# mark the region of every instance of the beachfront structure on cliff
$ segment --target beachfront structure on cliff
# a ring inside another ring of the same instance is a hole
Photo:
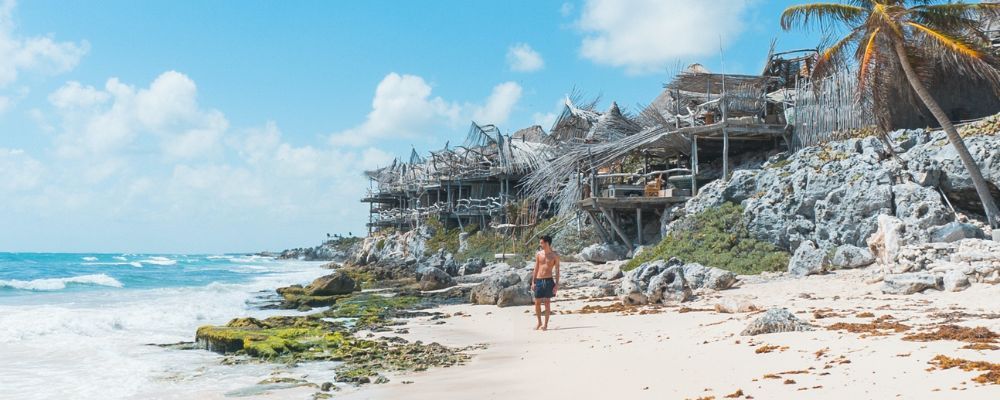
[[[696,63],[672,78],[657,98],[635,115],[623,112],[615,102],[604,112],[597,111],[595,102],[566,99],[564,109],[548,133],[538,125],[506,135],[493,125],[472,124],[465,142],[459,146],[448,145],[423,157],[414,151],[408,160],[395,160],[391,166],[366,172],[372,183],[364,202],[370,203],[369,229],[412,230],[431,217],[450,227],[515,228],[529,226],[548,216],[584,219],[604,241],[632,247],[660,241],[660,221],[671,208],[697,194],[698,188],[716,179],[728,179],[737,164],[760,163],[770,155],[844,138],[876,124],[868,106],[858,99],[853,75],[845,71],[816,82],[810,78],[818,53],[815,49],[775,52],[773,48],[760,75],[713,74]],[[973,84],[959,87],[944,86],[931,88],[955,121],[977,119],[1000,111],[1000,100]],[[902,102],[888,115],[894,127],[910,128],[934,125],[926,111]]]

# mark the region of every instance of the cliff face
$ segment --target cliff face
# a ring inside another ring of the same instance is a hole
[[[901,245],[931,242],[934,236],[955,240],[967,237],[989,237],[989,228],[976,219],[981,207],[969,176],[942,131],[902,130],[889,134],[896,157],[883,142],[875,138],[850,139],[807,148],[790,155],[782,154],[771,158],[759,169],[737,169],[728,182],[717,181],[707,185],[681,209],[673,210],[664,223],[663,231],[669,232],[682,217],[730,202],[741,204],[744,209],[743,218],[752,237],[794,253],[834,254],[841,246],[868,248],[868,240],[879,228],[879,216],[898,217],[904,241]],[[966,142],[987,180],[996,185],[1000,182],[1000,137],[980,131],[979,135],[967,137]]]

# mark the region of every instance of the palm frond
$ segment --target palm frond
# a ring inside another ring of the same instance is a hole
[[[877,41],[880,28],[876,28],[869,34],[865,46],[858,49],[861,54],[859,65],[858,80],[858,91],[865,91],[870,80],[870,72],[872,69],[873,62],[878,60],[874,57],[878,54]]]
[[[906,24],[914,28],[919,32],[941,45],[959,55],[975,59],[982,59],[986,54],[964,40],[957,37],[953,37],[945,33],[915,22],[907,21]]]
[[[844,56],[845,50],[851,47],[863,36],[860,31],[856,29],[820,53],[816,64],[813,71],[813,75],[814,79],[819,79],[827,75],[844,62]]]
[[[983,41],[989,40],[981,29],[983,19],[993,19],[1000,18],[1000,3],[982,3],[976,4],[950,3],[946,4],[927,5],[917,6],[907,10],[907,17],[912,21],[932,28],[939,31],[960,32]]]
[[[867,10],[863,7],[837,3],[814,3],[810,4],[792,6],[785,9],[781,16],[780,22],[783,29],[788,30],[798,26],[805,27],[809,26],[812,21],[822,26],[836,22],[852,25],[861,21],[867,14]]]

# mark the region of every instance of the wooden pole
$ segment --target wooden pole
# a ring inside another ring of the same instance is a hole
[[[600,206],[600,209],[610,223],[613,229],[630,249],[634,249],[634,245],[632,242],[624,232],[619,226],[615,220],[615,215],[605,208]]]
[[[641,246],[643,242],[643,236],[642,213],[642,209],[638,207],[636,209],[636,218],[637,238],[636,243]]]
[[[587,210],[586,213],[589,217],[600,237],[607,243],[612,243],[613,241],[608,232],[604,229],[603,225],[599,220],[594,214],[593,210]]]
[[[690,156],[691,186],[691,192],[692,196],[697,195],[698,186],[697,185],[698,161],[697,136],[693,134],[691,136],[691,152]]]

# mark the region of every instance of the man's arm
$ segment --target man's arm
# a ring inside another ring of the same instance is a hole
[[[535,263],[530,284],[533,291],[535,287],[535,281],[538,273],[539,263],[539,258],[537,253],[536,252],[535,259]]]
[[[558,289],[560,280],[560,258],[557,254],[556,256],[554,270],[554,281],[555,285],[553,290],[553,294],[555,294],[555,291]]]

